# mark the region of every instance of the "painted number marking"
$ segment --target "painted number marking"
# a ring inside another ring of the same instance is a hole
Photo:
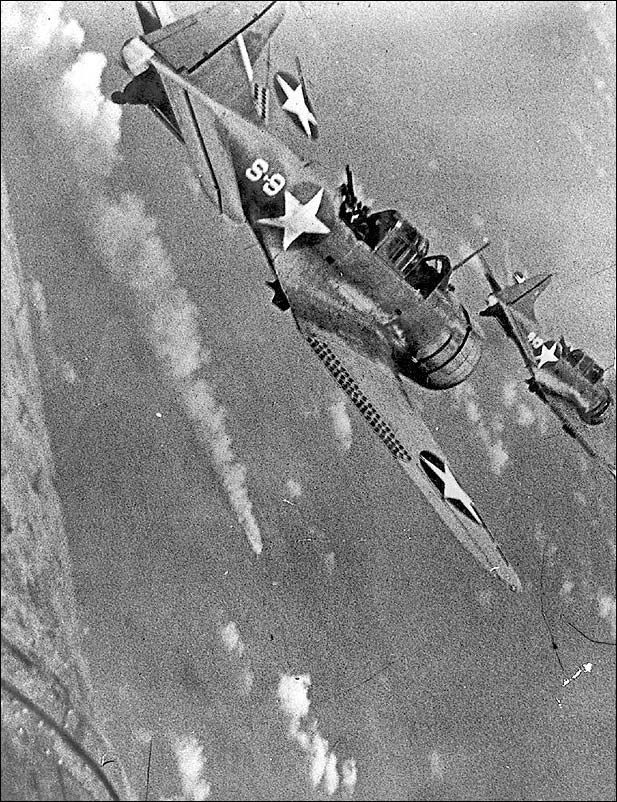
[[[258,181],[267,173],[269,165],[266,161],[258,157],[246,171],[245,174],[248,179],[252,181]]]
[[[263,180],[263,184],[262,189],[264,193],[271,197],[275,196],[285,185],[285,177],[278,173],[273,173],[270,177],[267,173],[269,166],[265,160],[257,157],[252,164],[245,172],[246,177],[253,182]]]

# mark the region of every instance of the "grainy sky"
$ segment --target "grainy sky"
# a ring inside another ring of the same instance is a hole
[[[522,383],[524,373],[498,328],[488,321],[485,359],[472,380],[453,392],[423,395],[427,419],[524,582],[525,593],[515,598],[478,569],[340,396],[289,321],[269,304],[268,272],[248,234],[218,218],[194,189],[183,149],[141,108],[118,109],[103,99],[126,82],[116,54],[138,25],[132,3],[3,4],[2,150],[22,260],[33,277],[34,316],[50,430],[73,559],[84,639],[101,713],[141,799],[149,738],[153,744],[150,798],[292,799],[325,798],[388,799],[608,799],[614,796],[614,648],[591,644],[567,625],[566,618],[597,640],[615,640],[614,487],[583,461]],[[347,162],[374,206],[397,207],[431,238],[435,251],[457,254],[487,235],[497,270],[554,271],[553,283],[537,305],[546,336],[563,333],[606,365],[615,357],[614,5],[597,3],[342,3],[291,4],[271,49],[274,67],[291,71],[299,54],[320,124],[319,171],[337,183]],[[541,613],[539,589],[543,549],[546,612],[568,676],[589,660],[594,666],[565,689]],[[486,291],[472,267],[457,279],[459,292],[472,311],[482,308]],[[176,3],[178,13],[198,10],[201,3]],[[603,446],[614,455],[614,421]]]

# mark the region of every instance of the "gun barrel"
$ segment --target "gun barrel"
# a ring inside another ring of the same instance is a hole
[[[353,178],[351,170],[349,165],[346,165],[347,187],[349,195],[353,197],[354,195]]]
[[[458,269],[464,265],[486,248],[490,245],[490,241],[487,241],[458,263],[452,268],[452,273]]]

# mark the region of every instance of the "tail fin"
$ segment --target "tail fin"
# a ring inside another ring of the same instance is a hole
[[[158,3],[143,1],[136,1],[135,5],[144,33],[149,34],[175,21],[175,18],[165,2]]]

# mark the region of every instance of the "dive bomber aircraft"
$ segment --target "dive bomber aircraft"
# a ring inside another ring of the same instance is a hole
[[[248,226],[272,269],[275,306],[290,311],[301,335],[454,535],[487,572],[498,575],[513,591],[521,591],[521,582],[470,499],[458,483],[411,397],[415,384],[436,390],[453,387],[468,378],[480,360],[482,340],[453,290],[450,280],[455,269],[445,255],[428,256],[429,241],[395,210],[373,212],[355,196],[350,169],[342,187],[331,187],[313,172],[299,153],[317,138],[315,111],[309,106],[302,74],[299,82],[281,70],[274,77],[279,104],[267,104],[269,87],[256,78],[262,53],[284,16],[281,4],[271,3],[251,15],[253,3],[220,3],[194,15],[163,25],[153,3],[136,3],[144,33],[127,41],[122,50],[122,62],[133,77],[125,89],[112,95],[114,102],[147,105],[186,148],[206,196],[231,220]]]
[[[547,273],[526,278],[519,272],[514,273],[515,284],[504,288],[499,283],[485,257],[480,255],[486,277],[492,291],[487,308],[479,313],[483,316],[491,316],[497,319],[507,335],[516,345],[530,374],[528,386],[552,411],[559,419],[566,434],[577,440],[588,455],[595,459],[615,477],[615,468],[596,449],[572,419],[572,412],[586,425],[596,426],[604,422],[614,402],[609,389],[603,382],[605,370],[580,349],[570,347],[562,335],[559,340],[545,340],[538,332],[538,324],[535,313],[535,303],[539,295],[550,283],[552,276]]]

